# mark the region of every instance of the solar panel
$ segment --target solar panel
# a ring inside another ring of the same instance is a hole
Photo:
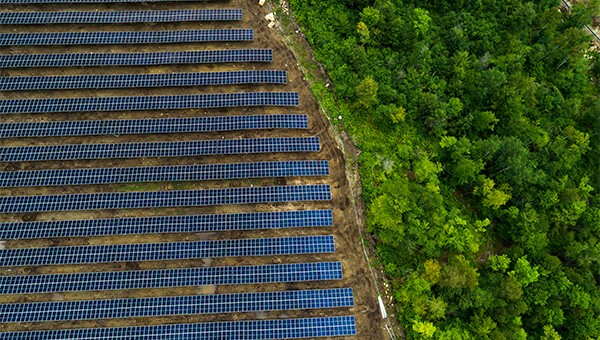
[[[243,92],[241,93],[221,93],[193,95],[149,96],[119,97],[58,98],[38,99],[20,99],[0,100],[0,114],[21,113],[45,113],[68,112],[115,111],[150,110],[208,108],[220,108],[250,106],[299,106],[298,92]]]
[[[158,288],[212,285],[229,285],[300,282],[309,281],[340,280],[342,276],[342,267],[341,262],[316,262],[314,263],[301,263],[264,265],[209,267],[109,272],[100,272],[65,274],[32,275],[26,276],[0,276],[0,294],[21,294],[84,291],[93,291]]]
[[[337,317],[327,317],[291,319],[252,320],[186,324],[175,324],[152,326],[144,326],[117,328],[94,328],[20,332],[6,332],[0,333],[0,340],[94,340],[117,339],[192,339],[215,340],[250,340],[273,339],[291,339],[347,336],[356,335],[356,325],[354,316],[339,316]]]
[[[46,302],[11,304],[0,304],[0,322],[28,322],[85,320],[159,316],[201,314],[233,313],[330,308],[350,307],[354,305],[353,293],[351,288],[305,290],[226,294],[212,294],[206,295],[119,299]]]
[[[197,206],[268,203],[307,201],[318,201],[331,200],[330,185],[300,185],[294,186],[248,187],[216,189],[145,192],[122,192],[37,196],[0,196],[0,212],[8,213],[29,212],[86,210],[107,209],[122,209],[168,207]]]
[[[172,216],[142,217],[105,219],[42,221],[22,222],[0,223],[0,240],[17,239],[100,236],[165,233],[180,233],[217,232],[224,231],[306,227],[329,227],[333,225],[332,210],[304,210],[297,211],[256,212],[229,214],[194,215]]]
[[[183,118],[149,119],[123,120],[98,120],[27,122],[9,123],[0,123],[0,138],[31,137],[78,136],[107,135],[151,134],[166,133],[181,133],[227,131],[242,130],[275,129],[308,129],[308,119],[307,115],[291,114],[275,114],[273,115],[231,116],[218,116]]]
[[[92,89],[125,88],[168,87],[195,86],[205,86],[251,84],[286,84],[286,71],[272,70],[254,70],[252,71],[212,72],[200,73],[170,73],[148,74],[123,74],[68,76],[33,76],[11,77],[0,77],[0,90],[7,91],[36,90],[63,89]]]
[[[329,176],[328,160],[308,160],[306,161],[289,161],[213,164],[200,164],[194,165],[172,166],[132,167],[120,168],[91,168],[48,170],[16,171],[0,172],[0,187],[62,186],[69,185],[85,185],[176,181],[228,180],[236,179],[280,177],[321,176]]]
[[[119,66],[133,66],[179,64],[229,63],[250,62],[272,62],[272,49],[237,49],[235,50],[214,50],[171,52],[123,53],[90,53],[68,54],[11,54],[0,55],[0,68],[41,67],[48,67]]]
[[[0,4],[37,4],[60,3],[128,3],[151,2],[191,2],[197,0],[0,0]],[[224,0],[202,0],[199,2],[221,2]]]
[[[147,11],[77,11],[55,12],[0,12],[0,24],[4,25],[39,24],[70,24],[74,23],[83,24],[142,23],[184,22],[205,21],[237,21],[242,20],[242,9],[207,9],[203,10],[169,10]]]
[[[97,245],[91,246],[75,246],[40,248],[24,248],[0,249],[0,267],[79,264],[130,262],[168,260],[253,256],[295,255],[299,254],[334,253],[334,240],[332,235],[321,235],[319,236],[309,236],[274,238],[242,239],[216,240],[161,243]]]
[[[185,30],[163,31],[124,31],[112,32],[108,31],[94,32],[59,32],[37,33],[6,33],[0,34],[0,46],[24,46],[28,45],[32,46],[47,45],[103,45],[108,44],[112,45],[117,44],[160,44],[183,43],[253,41],[253,29],[211,29],[209,30]]]
[[[8,162],[62,160],[101,159],[130,158],[167,157],[237,154],[288,152],[316,152],[320,150],[319,137],[291,137],[289,138],[252,138],[225,140],[206,140],[179,142],[155,142],[112,144],[73,144],[38,146],[0,147],[0,161]]]

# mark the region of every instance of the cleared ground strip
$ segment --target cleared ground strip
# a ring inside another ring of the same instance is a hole
[[[155,243],[133,244],[116,244],[110,245],[33,248],[0,249],[0,267],[81,264],[147,261],[231,257],[288,255],[326,253],[334,253],[334,238],[330,235],[321,235],[319,236],[307,236],[272,238],[244,239]]]
[[[340,288],[338,289],[328,289],[230,294],[220,294],[170,297],[125,299],[48,302],[13,304],[0,304],[0,322],[32,322],[73,320],[106,319],[173,315],[236,313],[267,311],[330,308],[350,307],[354,305],[353,293],[351,288]]]
[[[120,328],[99,328],[77,329],[50,331],[40,331],[5,333],[0,333],[0,340],[44,339],[49,340],[100,340],[121,338],[134,339],[172,339],[176,338],[212,340],[245,340],[268,339],[292,339],[345,336],[356,335],[356,325],[354,316],[306,318],[298,319],[283,319],[213,322],[207,323],[128,327]]]
[[[298,106],[299,101],[298,93],[292,92],[243,92],[241,93],[228,93],[193,95],[149,96],[117,97],[58,98],[38,99],[22,99],[0,100],[0,114],[31,113],[86,112],[119,111],[154,110],[205,108],[220,108],[250,106]]]
[[[104,219],[72,220],[44,221],[0,223],[0,240],[42,238],[75,237],[141,234],[172,233],[183,233],[212,232],[307,227],[333,227],[333,214],[331,210],[301,210],[296,211],[252,212],[246,213],[194,215],[120,218]]]
[[[98,11],[77,11],[55,12],[0,12],[0,24],[7,25],[59,24],[85,23],[92,24],[140,23],[151,22],[157,23],[162,22],[210,21],[237,21],[242,20],[242,9],[208,9],[206,10],[175,10],[153,11],[110,11],[106,12]]]
[[[76,136],[113,135],[115,136],[136,134],[181,133],[226,131],[245,130],[274,129],[308,129],[308,116],[298,114],[274,114],[272,115],[233,116],[218,116],[183,118],[120,120],[91,120],[69,121],[33,122],[0,123],[0,138],[31,137]]]
[[[286,71],[268,70],[257,70],[255,71],[243,71],[221,72],[191,73],[145,74],[128,74],[65,76],[37,76],[15,77],[0,77],[0,90],[9,91],[63,89],[94,89],[127,88],[171,87],[200,86],[236,85],[251,84],[286,84]]]
[[[209,50],[174,52],[119,53],[96,53],[54,54],[8,54],[0,55],[0,68],[48,67],[61,67],[65,66],[72,67],[105,66],[135,66],[181,64],[205,64],[210,63],[273,62],[273,52],[269,49],[233,49],[231,50]]]
[[[342,276],[342,266],[340,262],[316,262],[312,263],[294,263],[267,265],[210,267],[192,268],[130,271],[40,275],[18,276],[0,276],[0,294],[21,294],[84,291],[94,291],[178,287],[210,285],[228,285],[301,282],[308,281],[341,280]]]

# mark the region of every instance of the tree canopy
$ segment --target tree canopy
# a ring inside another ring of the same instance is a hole
[[[393,283],[398,316],[409,338],[462,339],[588,339],[600,337],[600,95],[600,56],[591,50],[591,38],[582,28],[600,8],[597,0],[575,5],[572,11],[558,10],[559,1],[481,0],[291,0],[295,15],[314,51],[331,77],[340,104],[348,108],[344,125],[361,150],[360,163],[364,199],[368,207],[367,228],[376,238],[379,257]]]

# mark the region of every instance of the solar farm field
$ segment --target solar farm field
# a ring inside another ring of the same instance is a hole
[[[350,195],[343,156],[294,58],[264,18],[268,11],[256,1],[0,0],[0,339],[223,339],[237,340],[314,338],[325,339],[387,339],[373,283],[363,252]]]

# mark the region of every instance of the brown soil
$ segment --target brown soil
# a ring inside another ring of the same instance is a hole
[[[348,309],[298,311],[217,315],[203,315],[43,323],[1,324],[0,331],[10,331],[91,327],[109,327],[226,320],[342,315],[353,314],[357,319],[358,339],[388,339],[380,314],[375,290],[362,249],[345,170],[345,161],[329,128],[329,123],[322,114],[292,54],[284,45],[274,30],[268,28],[264,16],[268,13],[254,1],[237,0],[226,3],[166,3],[144,4],[6,6],[1,10],[27,11],[169,9],[240,7],[244,8],[244,21],[237,23],[192,23],[125,25],[82,25],[2,26],[0,32],[57,31],[187,29],[237,27],[255,29],[255,41],[251,43],[186,44],[123,46],[64,46],[3,48],[0,53],[46,53],[167,51],[238,48],[271,48],[274,52],[274,62],[270,64],[177,65],[142,67],[66,68],[16,69],[2,70],[0,75],[36,75],[181,72],[257,69],[282,69],[288,71],[289,85],[233,86],[141,89],[5,92],[0,93],[0,99],[25,98],[183,94],[248,91],[297,91],[300,95],[300,106],[296,108],[251,108],[63,114],[3,115],[0,122],[61,120],[178,117],[274,113],[304,113],[309,115],[310,125],[308,131],[253,131],[195,134],[45,138],[0,140],[2,146],[159,141],[278,136],[317,136],[321,137],[322,151],[315,154],[277,154],[174,158],[12,163],[0,163],[0,170],[158,165],[303,159],[326,159],[330,161],[331,176],[327,178],[282,178],[250,180],[86,186],[0,189],[0,195],[30,195],[118,191],[195,189],[257,185],[284,185],[323,183],[332,185],[333,202],[320,202],[128,210],[59,212],[1,215],[0,221],[8,221],[107,218],[113,217],[219,213],[297,209],[334,209],[334,227],[199,234],[165,234],[63,239],[47,239],[5,242],[6,248],[123,243],[136,243],[255,237],[275,237],[291,235],[335,234],[336,252],[332,254],[271,257],[235,258],[64,266],[2,268],[2,275],[12,275],[162,268],[168,268],[317,261],[343,261],[344,279],[340,281],[313,282],[282,284],[179,288],[0,296],[0,303],[14,302],[158,296],[337,287],[353,287],[355,296],[355,307]]]

